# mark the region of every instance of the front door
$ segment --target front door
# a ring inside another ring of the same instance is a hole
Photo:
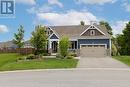
[[[53,41],[52,44],[52,53],[57,53],[58,49],[58,42],[57,41]]]

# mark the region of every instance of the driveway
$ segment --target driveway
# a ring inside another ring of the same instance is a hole
[[[22,72],[4,73],[0,73],[0,87],[130,87],[130,70],[116,70],[94,69],[87,69],[79,68],[81,69],[67,70],[51,70],[33,71]]]
[[[89,58],[85,57],[87,58],[83,57],[85,58],[81,57],[78,65],[78,68],[128,68],[128,66],[119,61],[116,60],[110,57],[94,58]]]

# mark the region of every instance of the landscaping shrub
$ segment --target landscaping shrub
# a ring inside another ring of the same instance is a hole
[[[74,57],[72,56],[66,56],[66,59],[74,59]]]
[[[58,52],[56,55],[56,58],[60,58],[61,56]]]
[[[41,54],[44,56],[48,56],[50,54],[46,53]]]
[[[17,62],[26,61],[26,57],[24,56],[25,57],[20,57],[16,60]]]
[[[38,59],[42,59],[42,56],[44,55],[40,54],[39,55],[35,55],[35,58]]]
[[[33,54],[31,54],[27,56],[26,59],[29,60],[35,59],[37,57]]]
[[[77,57],[77,54],[72,52],[71,52],[70,51],[69,56]]]
[[[112,56],[116,56],[118,53],[118,51],[115,45],[113,43],[112,46]]]
[[[58,54],[56,54],[56,58],[64,59],[66,57],[61,56],[58,52]]]
[[[59,45],[59,51],[61,56],[65,58],[68,54],[69,53],[68,48],[69,50],[69,39],[66,37],[64,37],[60,40]]]
[[[24,57],[20,57],[20,58],[17,59],[19,60],[25,60],[25,58]]]

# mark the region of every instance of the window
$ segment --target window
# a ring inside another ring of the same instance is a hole
[[[89,27],[92,29],[93,27],[94,26]]]
[[[82,45],[82,47],[86,47],[86,45]]]
[[[77,49],[77,41],[71,41],[70,49]]]
[[[98,47],[100,45],[94,45],[94,47]]]
[[[90,35],[93,36],[95,35],[95,30],[90,30]]]
[[[92,47],[92,45],[88,45],[88,47]]]

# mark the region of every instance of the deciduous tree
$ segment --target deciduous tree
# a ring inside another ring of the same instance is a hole
[[[130,55],[130,23],[129,21],[126,25],[125,29],[123,30],[123,34],[117,35],[116,39],[117,38],[118,47],[121,54],[122,55]]]
[[[24,38],[23,40],[24,36],[24,30],[22,25],[21,24],[19,30],[18,28],[18,33],[14,33],[14,36],[13,43],[17,45],[19,49],[20,48],[24,45]]]
[[[104,25],[107,29],[108,33],[111,35],[113,35],[112,29],[108,22],[102,21],[100,21],[100,25]]]
[[[34,46],[35,50],[35,55],[38,55],[44,52],[45,52],[45,51],[47,47],[47,37],[45,29],[46,28],[40,25],[39,25],[35,27],[35,31],[32,32],[32,36],[30,41],[33,46]],[[41,51],[42,51],[42,52],[41,53]]]
[[[66,37],[64,37],[60,40],[59,45],[59,51],[61,56],[65,58],[68,54],[68,50],[70,45],[69,39]]]
[[[84,21],[80,21],[80,25],[83,25],[84,27],[85,23]]]

